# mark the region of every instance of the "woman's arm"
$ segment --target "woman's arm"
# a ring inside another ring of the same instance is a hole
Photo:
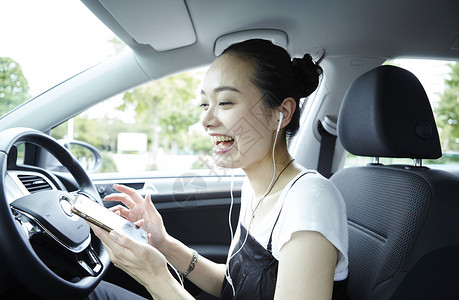
[[[132,222],[143,220],[141,225],[151,236],[148,243],[151,245],[165,256],[168,262],[181,273],[184,273],[188,268],[192,259],[192,250],[182,243],[169,235],[164,226],[161,216],[154,206],[149,196],[145,198],[141,197],[134,189],[121,185],[114,185],[115,189],[121,193],[108,195],[105,200],[109,201],[119,201],[128,207],[118,206],[111,209],[116,213],[119,214]],[[219,296],[223,281],[225,269],[224,265],[214,263],[203,257],[199,257],[196,267],[187,277],[199,287],[208,293]]]
[[[323,235],[318,232],[312,231],[300,231],[292,234],[291,238],[280,250],[279,264],[277,281],[274,299],[287,299],[291,300],[298,299],[332,299],[334,272],[338,257],[338,251]]]
[[[217,264],[203,257],[199,256],[195,269],[186,277],[199,287],[208,293],[217,297],[220,296],[222,286],[225,275],[226,268],[226,264]],[[161,250],[165,253],[171,253],[166,256],[169,262],[175,266],[182,266],[184,267],[177,270],[182,273],[187,269],[192,258],[192,254],[191,250],[180,242],[172,238],[168,241],[170,246],[169,250]],[[238,225],[232,243],[230,246],[228,256],[232,252],[240,237],[240,229]]]
[[[199,255],[197,263],[193,271],[188,274],[187,278],[203,290],[210,294],[219,297],[223,282],[225,270],[225,265],[215,263]],[[176,268],[178,272],[183,273],[187,270],[193,257],[192,250],[182,243],[174,238],[169,237],[167,243],[163,244],[163,248],[159,249],[165,256],[170,263]]]
[[[155,299],[193,299],[170,273],[167,267],[167,261],[177,268],[180,273],[186,272],[192,259],[192,250],[177,240],[171,239],[169,249],[160,251],[151,245],[145,244],[141,244],[122,234],[116,231],[108,232],[92,224],[89,224],[92,228],[94,232],[102,241],[108,253],[113,264],[124,271],[145,287]],[[220,292],[223,281],[225,269],[225,265],[214,263],[203,257],[199,257],[198,262],[195,268],[187,277],[205,291],[218,297]]]

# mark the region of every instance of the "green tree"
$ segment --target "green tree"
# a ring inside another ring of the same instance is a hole
[[[141,130],[138,126],[131,124],[126,124],[120,120],[115,118],[111,119],[106,116],[99,118],[90,118],[84,114],[81,114],[74,118],[74,134],[73,138],[91,144],[101,151],[115,152],[117,136],[119,132],[137,132]],[[57,139],[62,139],[67,138],[68,128],[68,121],[52,129],[52,136]]]
[[[195,98],[199,81],[193,72],[186,72],[143,85],[125,93],[123,97],[125,101],[118,109],[123,110],[130,106],[134,107],[136,114],[137,121],[145,126],[144,131],[150,134],[153,154],[157,153],[158,148],[161,147],[169,152],[176,153],[181,149],[189,149],[191,145],[188,136],[189,126],[199,121],[199,109],[197,105],[192,102]]]
[[[114,54],[117,54],[121,52],[126,48],[126,44],[118,38],[116,37],[114,37],[109,40],[108,41],[112,47]]]
[[[118,132],[126,132],[132,130],[128,125],[117,119],[110,119],[106,116],[99,118],[88,118],[85,114],[81,114],[74,118],[74,138],[77,140],[83,141],[93,145],[99,150],[102,156],[102,164],[100,168],[97,172],[101,173],[108,172],[116,172],[118,171],[115,163],[110,153],[115,150],[116,139]],[[52,129],[51,135],[56,139],[63,139],[67,138],[68,130],[68,121]],[[88,153],[81,151],[81,148],[72,148],[71,151],[77,157],[81,157],[88,156]]]
[[[8,57],[0,57],[0,116],[6,113],[17,106],[25,101],[29,98],[29,89],[28,82],[24,75],[20,66],[17,62],[12,59]]]
[[[459,78],[459,63],[456,62],[455,64],[451,64],[450,78],[446,79],[445,83],[447,87],[440,96],[440,100],[435,111],[438,126],[440,130],[440,135],[442,143],[443,152],[450,151],[459,151]]]

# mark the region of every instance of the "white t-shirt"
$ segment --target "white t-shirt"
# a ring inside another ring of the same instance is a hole
[[[251,229],[251,235],[262,245],[266,248],[276,219],[282,209],[279,219],[274,229],[272,241],[272,254],[278,261],[280,250],[284,244],[290,240],[293,233],[300,231],[315,231],[320,233],[332,243],[339,251],[338,262],[335,269],[334,280],[338,281],[346,279],[348,274],[348,227],[344,200],[332,182],[314,171],[306,170],[301,172],[284,188],[276,205],[266,218],[255,229]],[[242,188],[241,203],[241,217],[245,214],[247,206],[253,196],[253,191],[250,185],[245,182]]]

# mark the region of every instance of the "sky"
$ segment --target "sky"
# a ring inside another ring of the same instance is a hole
[[[0,0],[0,32],[1,36],[0,43],[0,57],[10,57],[21,65],[23,72],[29,83],[31,94],[36,95],[59,83],[65,79],[109,57],[113,51],[108,42],[114,35],[78,0]]]

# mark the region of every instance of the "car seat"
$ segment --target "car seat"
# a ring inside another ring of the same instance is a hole
[[[330,178],[342,194],[347,207],[349,230],[349,276],[348,295],[351,300],[358,299],[449,299],[457,297],[457,284],[459,280],[459,177],[445,171],[435,170],[422,165],[422,159],[436,159],[442,156],[438,133],[429,100],[421,84],[413,74],[399,67],[385,65],[375,68],[356,79],[345,94],[338,118],[338,138],[345,149],[354,155],[372,157],[374,162],[365,166],[343,168]],[[378,162],[380,157],[413,159],[413,165],[384,165]]]

